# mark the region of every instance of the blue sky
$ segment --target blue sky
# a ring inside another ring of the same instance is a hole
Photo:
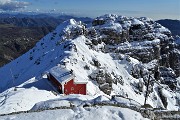
[[[12,5],[9,5],[11,8],[10,10],[28,11],[32,11],[45,12],[52,11],[61,13],[61,12],[69,14],[72,14],[80,16],[85,16],[94,17],[107,13],[115,13],[120,15],[131,16],[139,17],[140,16],[145,16],[150,17],[154,19],[168,18],[175,19],[180,19],[180,0],[0,0],[0,10],[2,5],[1,6],[2,1],[9,1],[13,2],[20,3],[18,7],[14,9],[13,10]],[[7,4],[5,8],[4,6],[4,10],[8,11],[8,6]]]

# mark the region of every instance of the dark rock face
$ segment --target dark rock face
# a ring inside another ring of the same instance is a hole
[[[99,68],[101,65],[99,61],[95,59],[91,60],[94,62],[94,66],[95,66]]]
[[[177,77],[180,76],[180,51],[179,53],[177,49],[173,49],[175,50],[170,51],[169,57],[169,61],[170,67],[174,70]]]
[[[160,68],[160,76],[162,79],[161,78],[161,83],[163,83],[169,85],[169,87],[172,89],[170,90],[175,90],[176,88],[177,82],[175,78],[176,78],[176,74],[174,72],[171,68],[161,67]]]
[[[92,23],[93,26],[102,25],[105,23],[105,22],[106,21],[102,20],[95,19]]]

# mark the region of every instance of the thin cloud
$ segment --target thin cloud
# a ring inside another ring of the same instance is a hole
[[[14,11],[25,8],[26,7],[30,5],[30,4],[31,3],[22,1],[10,0],[0,0],[0,9],[4,11]]]

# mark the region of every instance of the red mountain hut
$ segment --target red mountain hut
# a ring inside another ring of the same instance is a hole
[[[74,75],[72,69],[71,71],[66,69],[67,68],[63,68],[59,66],[56,66],[54,67],[49,70],[48,79],[50,80],[60,93],[68,95],[69,94],[81,94],[85,95],[87,94],[86,85],[88,83],[87,81],[82,79],[79,77],[77,77]]]

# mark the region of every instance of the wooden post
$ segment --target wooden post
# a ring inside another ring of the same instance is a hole
[[[12,75],[12,80],[13,84],[12,87],[14,87],[14,83],[15,79],[12,71],[10,67],[11,77]]]
[[[145,105],[148,97],[148,93],[149,89],[148,91],[149,87],[150,79],[151,76],[149,74],[148,81],[146,88],[146,91],[144,104]]]

